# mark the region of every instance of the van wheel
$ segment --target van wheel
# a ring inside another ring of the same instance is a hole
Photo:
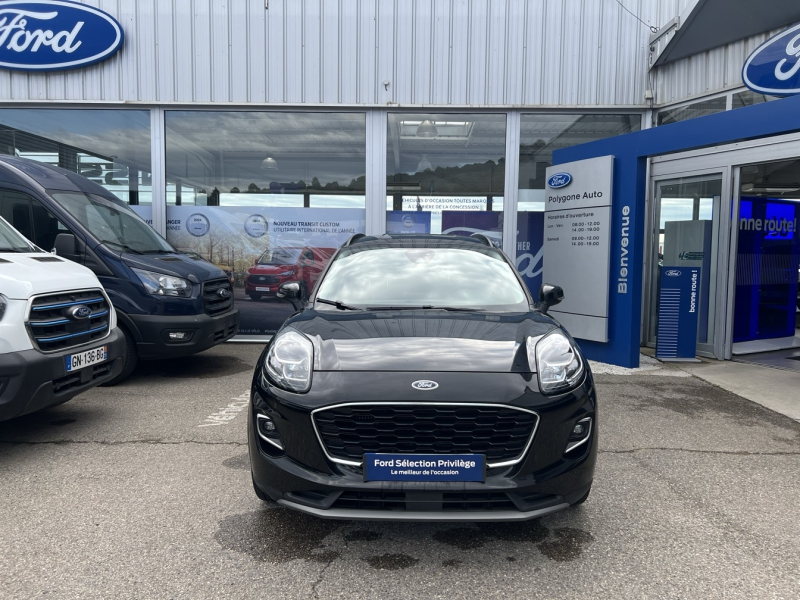
[[[261,299],[261,295],[259,294],[250,293],[247,295],[251,298],[249,299],[256,301]]]
[[[126,350],[123,369],[116,377],[101,385],[104,387],[114,386],[120,383],[129,377],[133,372],[138,364],[139,360],[136,344],[132,335],[124,327],[119,327],[125,338],[126,345]]]

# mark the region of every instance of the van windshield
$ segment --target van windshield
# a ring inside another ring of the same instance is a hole
[[[25,252],[23,253],[37,252],[38,250],[33,247],[15,230],[0,216],[0,252]]]
[[[170,253],[175,252],[174,248],[161,237],[122,201],[116,200],[93,194],[86,194],[78,192],[62,192],[54,191],[49,194],[97,239],[113,249],[137,253]]]

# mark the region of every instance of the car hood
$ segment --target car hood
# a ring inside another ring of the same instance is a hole
[[[335,313],[327,311],[306,311],[289,320],[286,325],[300,331],[312,340],[315,348],[315,371],[407,371],[441,372],[456,371],[481,372],[531,372],[536,368],[527,362],[526,337],[540,337],[558,326],[553,320],[539,312],[521,313],[464,313],[435,311],[382,311],[366,313]]]
[[[177,254],[152,255],[148,254],[141,255],[126,253],[120,254],[124,262],[130,267],[188,279],[197,283],[220,278],[227,278],[226,273],[212,263],[191,258],[185,255]]]
[[[260,275],[275,274],[282,273],[291,270],[295,270],[298,268],[294,265],[259,265],[251,267],[248,271],[251,274]]]
[[[31,295],[89,288],[103,288],[97,278],[89,269],[71,261],[46,253],[0,253],[0,292],[10,299],[27,300]]]

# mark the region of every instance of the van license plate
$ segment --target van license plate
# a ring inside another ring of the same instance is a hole
[[[269,292],[271,288],[267,287],[257,287],[255,288],[257,292]]]
[[[98,348],[77,354],[69,355],[65,357],[66,367],[66,372],[76,371],[105,361],[108,357],[107,350],[107,346],[103,346]]]

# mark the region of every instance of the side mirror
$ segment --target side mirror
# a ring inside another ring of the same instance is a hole
[[[76,254],[76,237],[72,234],[61,233],[56,236],[53,249],[58,256],[66,257],[74,257]]]
[[[564,297],[563,289],[559,286],[558,286],[545,283],[541,285],[539,292],[539,302],[536,307],[536,308],[545,314],[549,308],[558,304],[563,301]]]
[[[301,310],[303,304],[301,297],[301,287],[299,282],[287,282],[280,285],[276,294],[278,298],[284,299],[291,303],[296,310]]]
[[[259,259],[257,258],[255,259],[254,260],[254,266],[258,266],[259,262]]]

